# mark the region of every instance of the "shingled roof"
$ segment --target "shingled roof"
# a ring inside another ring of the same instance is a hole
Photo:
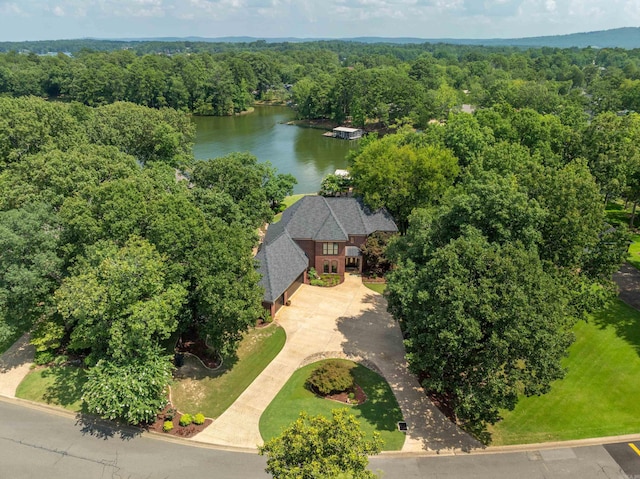
[[[280,235],[269,243],[263,243],[262,248],[255,257],[259,262],[259,271],[262,277],[259,283],[265,290],[264,297],[265,302],[273,303],[278,297],[282,295],[291,284],[305,271],[309,264],[307,256],[284,230]]]
[[[262,276],[260,283],[265,288],[264,301],[273,304],[299,276],[305,271],[309,264],[309,259],[294,240],[337,241],[347,241],[350,235],[366,236],[376,231],[394,232],[398,231],[390,215],[383,209],[373,212],[363,204],[361,200],[352,197],[330,198],[309,195],[304,197],[284,211],[280,222],[269,225],[262,247],[256,257],[259,262],[259,271]]]
[[[349,235],[369,235],[376,231],[397,232],[397,227],[390,215],[383,209],[373,212],[363,204],[361,200],[351,197],[326,198],[321,196],[305,196],[285,211],[280,222],[269,226],[265,240],[269,242],[271,238],[277,237],[285,229],[293,239],[312,239],[316,241],[347,241]]]

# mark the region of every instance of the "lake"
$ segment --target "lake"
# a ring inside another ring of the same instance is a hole
[[[347,166],[346,155],[349,150],[357,147],[357,141],[349,141],[323,137],[324,130],[300,127],[285,124],[295,118],[295,112],[288,107],[278,106],[256,106],[254,113],[230,117],[193,117],[196,127],[196,137],[194,151],[195,159],[208,159],[220,157],[233,152],[249,152],[256,156],[259,161],[269,161],[282,173],[290,173],[296,177],[298,181],[294,193],[310,193],[318,191],[323,177]]]

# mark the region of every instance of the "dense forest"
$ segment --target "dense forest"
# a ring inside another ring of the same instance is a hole
[[[36,362],[64,364],[74,358],[85,365],[88,377],[83,396],[90,412],[135,423],[152,419],[165,400],[166,387],[171,376],[173,346],[181,333],[191,331],[203,338],[221,355],[232,354],[243,332],[263,314],[260,289],[251,249],[257,245],[257,228],[272,218],[274,208],[292,189],[295,180],[289,175],[278,175],[268,163],[260,163],[249,154],[233,154],[215,161],[194,161],[191,152],[194,128],[187,115],[170,109],[156,110],[128,103],[117,103],[95,108],[30,98],[0,98],[0,345],[3,349],[25,330],[32,330],[31,342],[36,346]],[[181,179],[178,168],[190,178]]]
[[[625,257],[628,235],[624,225],[608,225],[603,211],[607,201],[623,198],[635,204],[640,200],[640,114],[640,50],[604,49],[522,49],[439,45],[370,45],[332,41],[296,44],[231,44],[198,52],[199,45],[167,44],[167,49],[92,51],[44,56],[11,52],[0,55],[0,341],[6,344],[30,328],[40,363],[82,357],[88,376],[83,398],[92,412],[134,423],[150,419],[161,404],[171,368],[166,343],[182,331],[195,331],[222,353],[232,353],[241,335],[263,312],[252,250],[257,245],[256,228],[270,219],[296,180],[244,153],[208,161],[195,161],[191,152],[194,130],[188,114],[228,115],[245,111],[256,101],[288,102],[302,119],[361,126],[372,132],[349,159],[355,190],[371,208],[387,207],[403,233],[388,246],[388,256],[397,265],[388,278],[389,308],[404,328],[410,366],[426,387],[450,407],[457,421],[475,432],[499,418],[499,410],[514,407],[520,394],[543,394],[564,372],[560,363],[572,341],[571,327],[587,313],[604,305],[614,294],[611,276]],[[134,383],[129,378],[134,371],[146,371]]]
[[[223,44],[218,52],[215,44],[206,44],[204,52],[196,45],[142,43],[128,50],[102,51],[81,50],[73,55],[42,56],[12,52],[0,54],[0,94],[14,96],[32,95],[98,106],[120,101],[127,101],[154,108],[169,107],[202,115],[228,115],[247,110],[255,100],[276,100],[292,102],[302,119],[327,118],[338,124],[349,120],[359,127],[376,121],[385,126],[407,119],[417,128],[424,128],[431,119],[445,119],[452,107],[467,103],[485,107],[504,102],[516,108],[531,108],[540,113],[560,114],[573,107],[596,113],[604,111],[638,110],[640,99],[640,50],[606,49],[498,48],[425,44],[420,45],[360,44],[351,42],[328,41],[294,44],[257,42],[249,44]]]

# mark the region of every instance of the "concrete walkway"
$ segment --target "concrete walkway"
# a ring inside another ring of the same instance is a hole
[[[0,357],[0,395],[8,397],[15,397],[15,393],[18,386],[30,370],[33,360],[35,351],[33,346],[29,344],[29,335],[25,334],[2,355]]]
[[[345,283],[333,288],[321,288],[303,285],[293,297],[291,306],[282,308],[278,314],[277,321],[286,331],[287,341],[282,351],[243,393],[232,406],[193,440],[222,445],[254,448],[263,442],[259,432],[259,420],[262,413],[297,368],[324,357],[341,357],[360,360],[378,370],[391,385],[409,429],[402,452],[470,450],[482,446],[449,421],[429,400],[413,375],[408,372],[400,328],[387,312],[385,299],[364,286],[358,276],[347,275]]]

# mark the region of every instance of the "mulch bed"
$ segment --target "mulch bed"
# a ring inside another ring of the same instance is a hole
[[[331,395],[324,396],[324,398],[345,404],[360,405],[367,401],[367,396],[359,385],[354,384],[354,391],[355,396],[353,400],[349,400],[349,392],[343,392]]]
[[[164,434],[186,438],[189,438],[194,436],[203,430],[214,421],[211,419],[206,419],[203,425],[192,424],[184,427],[179,424],[181,414],[176,412],[172,421],[174,426],[173,429],[168,432],[163,432],[163,426],[165,421],[165,417],[169,410],[172,406],[169,405],[158,414],[155,422],[145,426],[146,430]]]
[[[221,363],[220,359],[211,348],[207,346],[204,340],[193,335],[188,334],[184,334],[177,343],[175,350],[178,353],[190,353],[199,358],[207,368],[216,369]]]
[[[386,279],[383,277],[376,277],[363,275],[362,278],[363,283],[386,283]]]

